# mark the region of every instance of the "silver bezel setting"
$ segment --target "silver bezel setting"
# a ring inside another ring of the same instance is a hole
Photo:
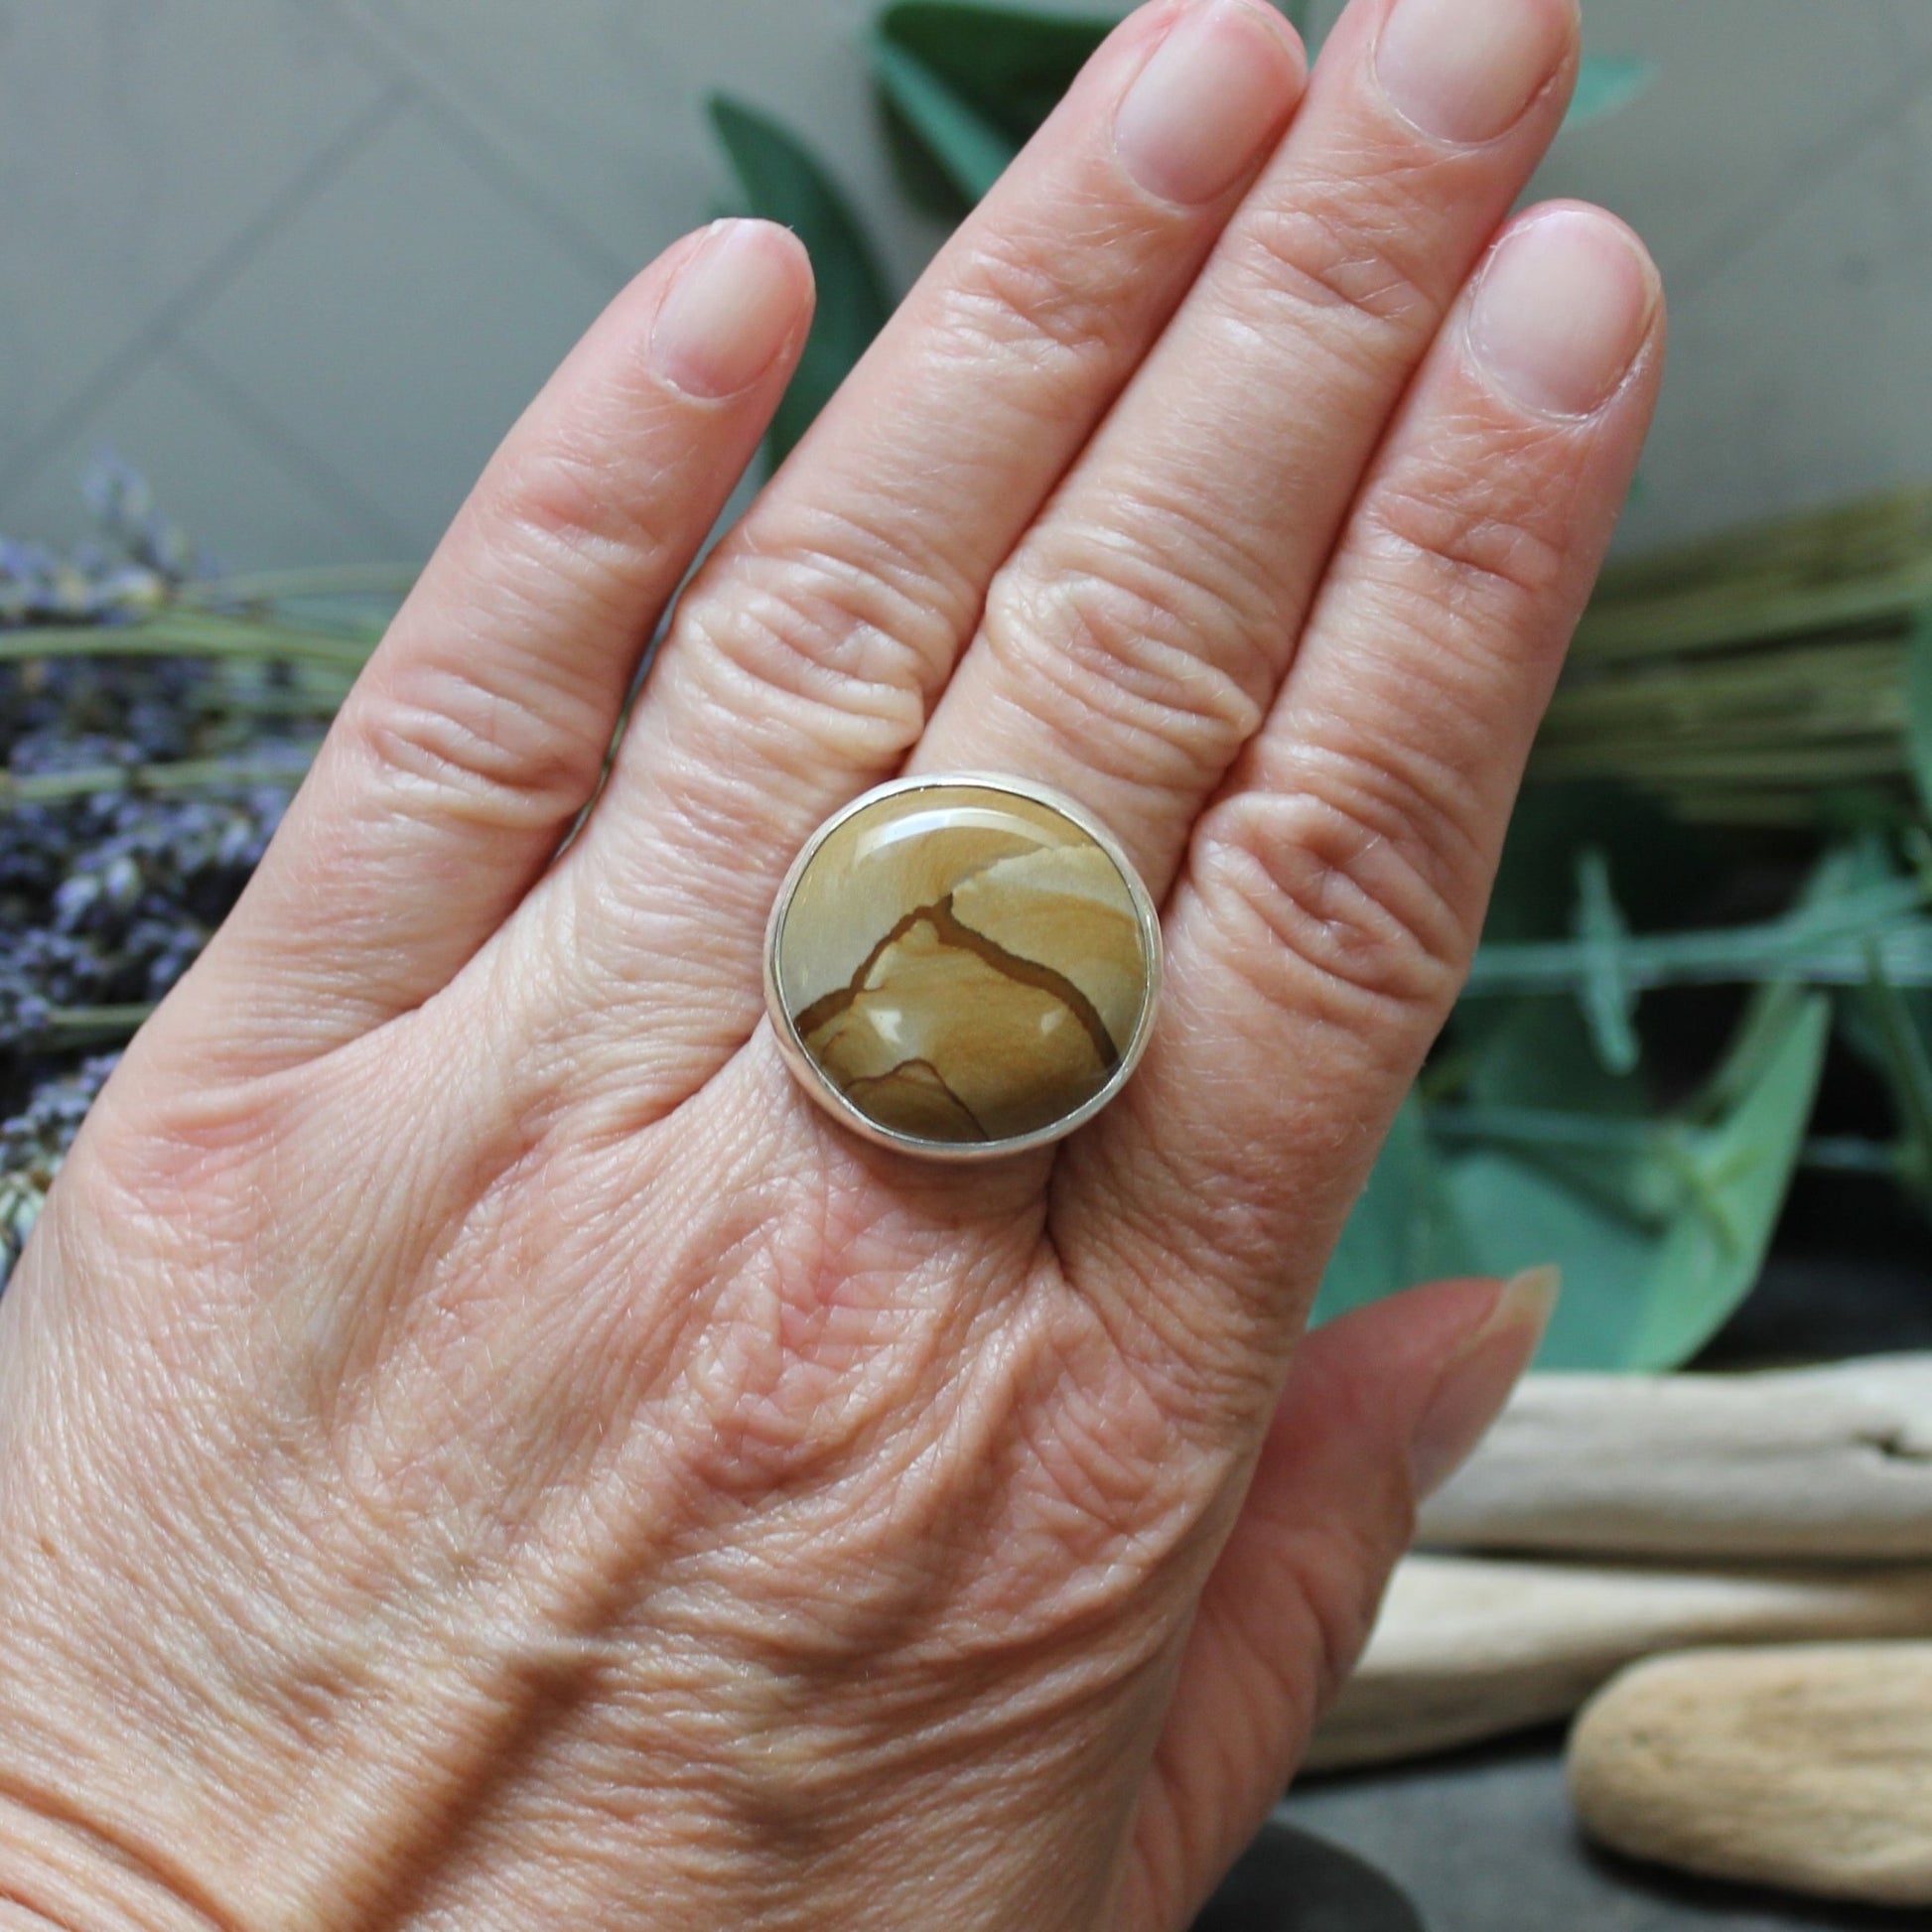
[[[1082,806],[1051,787],[998,773],[960,772],[901,778],[876,786],[831,815],[813,834],[792,862],[772,905],[764,938],[763,973],[766,1006],[780,1052],[804,1092],[843,1127],[871,1144],[924,1159],[952,1163],[977,1163],[1005,1158],[1058,1142],[1091,1120],[1117,1096],[1140,1063],[1155,1024],[1163,989],[1164,955],[1159,910],[1138,872],[1118,840]],[[914,792],[969,787],[1013,795],[1062,815],[1094,841],[1119,871],[1134,906],[1148,968],[1148,988],[1136,1030],[1107,1084],[1067,1116],[1026,1135],[985,1142],[939,1142],[894,1132],[868,1117],[822,1073],[797,1035],[778,985],[778,954],[785,921],[800,879],[826,841],[848,821],[887,799]]]

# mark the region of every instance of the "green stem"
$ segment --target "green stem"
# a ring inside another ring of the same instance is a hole
[[[300,766],[289,760],[210,759],[135,766],[103,765],[64,771],[18,775],[0,772],[0,804],[54,802],[96,793],[123,791],[173,792],[206,788],[285,785],[292,790],[302,781],[317,747],[306,746]]]
[[[375,639],[364,635],[259,622],[250,623],[207,614],[171,612],[133,624],[92,626],[35,626],[0,633],[0,664],[64,657],[144,657],[197,656],[220,659],[274,660],[315,664],[355,673],[365,661]]]
[[[418,565],[395,563],[384,565],[352,565],[246,574],[195,582],[182,586],[177,594],[180,604],[191,607],[215,608],[235,604],[261,605],[314,599],[368,598],[400,599],[411,591],[421,571]]]
[[[1763,924],[1700,932],[1630,936],[1622,942],[1621,984],[1644,992],[1667,985],[1730,984],[1784,978],[1820,985],[1862,985],[1870,977],[1864,945],[1877,945],[1885,974],[1897,985],[1932,986],[1932,920],[1919,915],[1926,897],[1922,882],[1911,880],[1885,883]],[[1593,957],[1589,946],[1573,941],[1495,943],[1480,949],[1466,990],[1473,997],[1573,991],[1587,983]]]
[[[1463,1105],[1437,1103],[1427,1109],[1430,1130],[1451,1146],[1499,1142],[1535,1147],[1557,1147],[1581,1152],[1626,1154],[1652,1151],[1676,1131],[1668,1122],[1579,1114],[1562,1110],[1502,1105]],[[1854,1136],[1818,1136],[1803,1143],[1800,1164],[1818,1171],[1865,1173],[1898,1177],[1909,1166],[1908,1146]]]
[[[85,1041],[123,1039],[131,1037],[153,1013],[157,1002],[120,1005],[56,1009],[49,1016],[46,1031],[63,1044],[76,1044]]]

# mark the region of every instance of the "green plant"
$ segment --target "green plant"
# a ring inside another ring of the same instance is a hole
[[[1932,488],[1731,535],[1606,573],[1540,740],[1467,992],[1397,1126],[1337,1253],[1319,1308],[1329,1313],[1437,1273],[1562,1261],[1571,1282],[1545,1360],[1568,1366],[1657,1368],[1686,1360],[1747,1294],[1801,1165],[1873,1173],[1932,1206]],[[0,842],[27,856],[32,889],[1,907],[18,936],[0,990],[0,1076],[16,1119],[0,1133],[0,1263],[27,1226],[102,1064],[81,1051],[126,1036],[206,927],[164,919],[156,955],[128,953],[115,900],[133,862],[172,877],[203,862],[227,810],[250,852],[368,650],[407,572],[326,572],[243,579],[221,575],[157,514],[137,477],[111,466],[94,491],[111,551],[89,568],[0,545],[0,682],[11,695]],[[881,14],[869,48],[899,180],[924,208],[956,218],[999,173],[1111,23],[941,0],[905,0]],[[789,450],[886,319],[891,297],[866,231],[827,169],[768,116],[722,98],[711,109],[747,205],[797,226],[815,256],[823,300],[803,367],[772,434],[772,456]],[[1829,1052],[1872,1068],[1888,1099],[1886,1133],[1808,1133]],[[1628,61],[1588,69],[1581,104],[1598,115],[1633,97],[1646,71]],[[1664,1024],[1687,1001],[1713,1045],[1698,1059]],[[33,974],[109,992],[66,1004]]]
[[[1542,735],[1471,984],[1346,1231],[1317,1310],[1330,1314],[1433,1274],[1562,1261],[1570,1285],[1544,1359],[1562,1366],[1662,1368],[1687,1360],[1723,1323],[1754,1282],[1800,1163],[1884,1173],[1932,1203],[1932,866],[1920,813],[1932,792],[1932,491],[1740,534],[1608,574]],[[955,221],[990,188],[1114,22],[954,0],[898,0],[878,15],[866,47],[897,181],[916,208]],[[827,169],[794,137],[747,104],[712,104],[749,209],[794,222],[813,252],[832,305],[809,376],[771,442],[781,458],[883,320],[882,279],[860,222]],[[1890,1139],[1806,1138],[1833,1035],[1876,1067],[1893,1100]],[[1646,1044],[1645,1013],[1700,989],[1728,988],[1725,1045],[1697,1080]],[[1634,100],[1650,76],[1641,60],[1587,59],[1570,124],[1599,119]],[[1718,925],[1698,918],[1717,887],[1760,875],[1787,882],[1789,903]]]

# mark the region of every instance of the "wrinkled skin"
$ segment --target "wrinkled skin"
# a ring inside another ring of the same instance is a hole
[[[1422,1484],[1467,1447],[1535,1343],[1535,1321],[1492,1282],[1438,1285],[1300,1339],[1325,1254],[1467,965],[1523,758],[1633,467],[1661,361],[1661,302],[1635,241],[1594,210],[1533,210],[1485,255],[1560,117],[1577,57],[1569,0],[1521,0],[1540,63],[1527,103],[1478,140],[1439,139],[1397,109],[1374,59],[1391,0],[1354,0],[1308,87],[1293,35],[1255,11],[1187,29],[1241,58],[1228,126],[1131,136],[1118,105],[1188,7],[1161,0],[1126,22],[680,604],[596,810],[573,841],[640,649],[759,437],[803,340],[810,272],[791,238],[756,223],[682,242],[620,297],[510,437],[370,665],[238,912],[134,1046],[81,1136],[0,1316],[0,1927],[1181,1927],[1267,1808],[1366,1630]],[[900,769],[1008,769],[1058,784],[1116,829],[1165,906],[1171,982],[1152,1052],[1122,1099],[1061,1149],[969,1171],[927,1167],[847,1139],[792,1087],[760,1016],[761,927],[788,860],[829,810]],[[1499,375],[1558,265],[1627,299],[1618,352],[1554,327]],[[671,309],[727,250],[730,300]]]

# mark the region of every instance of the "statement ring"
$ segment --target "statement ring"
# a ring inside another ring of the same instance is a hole
[[[1082,1126],[1121,1090],[1146,1048],[1159,1000],[1163,946],[1157,905],[1118,842],[1075,803],[1044,787],[1003,775],[951,774],[896,780],[870,791],[826,820],[801,851],[781,887],[766,929],[766,1005],[785,1060],[808,1094],[849,1130],[875,1143],[934,1160],[980,1161],[1046,1145]]]

